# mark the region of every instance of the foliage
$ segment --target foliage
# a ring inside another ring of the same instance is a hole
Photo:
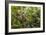
[[[11,6],[11,28],[36,28],[40,27],[40,7],[34,7],[22,6]]]

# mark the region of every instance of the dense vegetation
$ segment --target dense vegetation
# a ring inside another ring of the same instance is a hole
[[[22,6],[11,6],[11,28],[14,28],[12,29],[17,28],[36,28],[40,27],[40,7],[34,7]]]

